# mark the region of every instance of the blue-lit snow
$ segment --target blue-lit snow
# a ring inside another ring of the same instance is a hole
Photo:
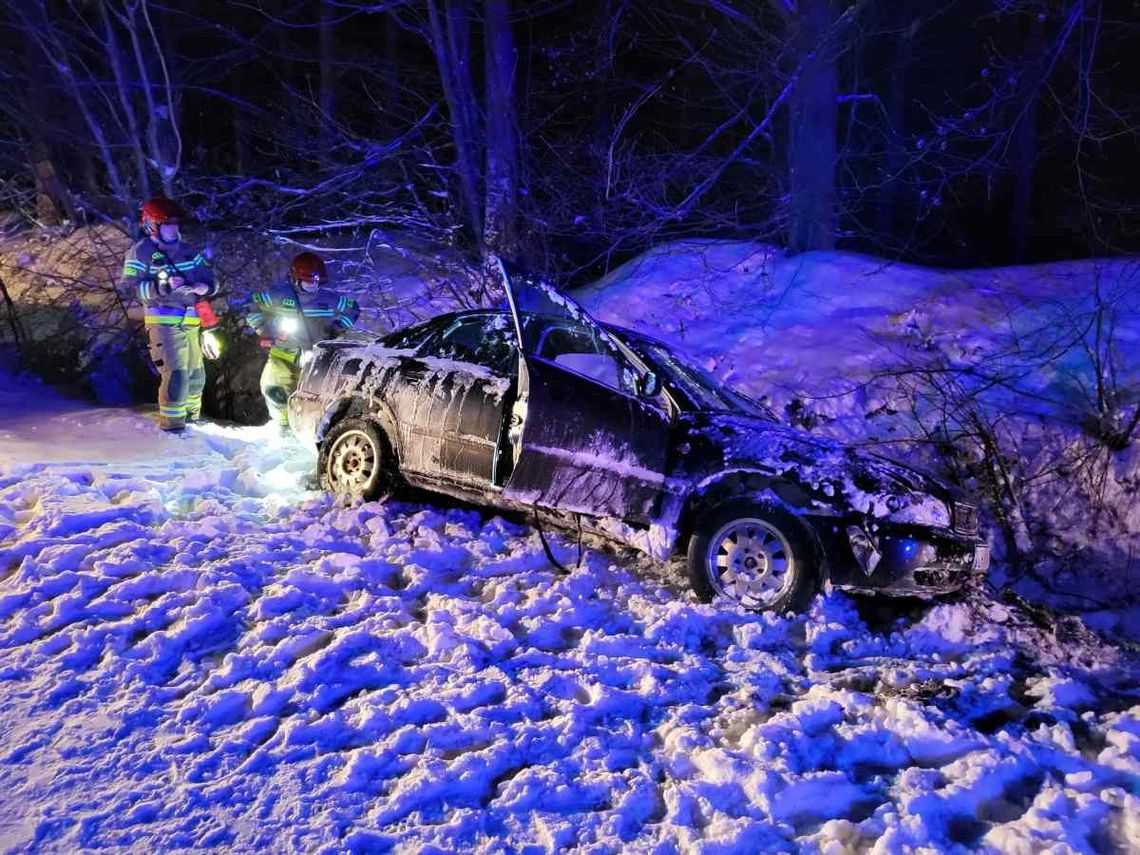
[[[1140,441],[1110,453],[1089,438],[1101,406],[1124,425],[1135,414],[1140,398],[1140,266],[1134,258],[1082,259],[1017,267],[965,270],[927,268],[843,251],[821,251],[792,256],[766,244],[745,241],[685,240],[659,245],[575,294],[598,318],[655,335],[714,375],[782,412],[795,407],[813,423],[813,432],[928,467],[945,467],[949,461],[929,453],[942,429],[972,431],[971,418],[988,425],[1005,458],[1002,476],[1016,483],[1009,532],[1023,551],[1035,553],[1033,572],[1006,578],[1003,537],[995,537],[994,578],[1034,599],[1081,611],[1084,620],[1116,635],[1140,641],[1140,500]],[[939,391],[910,368],[953,379]],[[1108,397],[1097,404],[1097,389]]]
[[[171,438],[133,410],[89,408],[4,377],[0,434],[0,848],[15,851],[220,849],[226,851],[716,852],[988,849],[1013,852],[1135,850],[1140,844],[1140,705],[1133,656],[1069,625],[1046,633],[1014,610],[980,596],[871,626],[844,595],[822,596],[804,617],[758,616],[695,603],[675,570],[595,549],[566,577],[553,572],[531,527],[443,504],[342,504],[304,488],[312,456],[265,430],[205,426]],[[568,558],[572,546],[555,538],[555,549]]]

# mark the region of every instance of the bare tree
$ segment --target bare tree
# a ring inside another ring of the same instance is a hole
[[[520,250],[518,230],[517,179],[517,134],[515,68],[517,60],[510,18],[510,0],[484,0],[484,38],[486,129],[485,210],[482,243],[486,250],[510,257],[518,257]]]
[[[481,237],[483,232],[483,208],[480,189],[482,171],[480,167],[481,135],[478,113],[478,101],[472,74],[471,37],[472,19],[467,0],[427,0],[430,44],[439,69],[440,79],[446,100],[455,154],[455,171],[466,222],[473,236]]]
[[[786,6],[779,0],[772,1],[786,16],[793,34],[794,51],[790,61],[794,63],[792,91],[788,106],[787,137],[787,173],[789,201],[787,235],[788,248],[793,252],[831,248],[835,245],[838,216],[836,186],[839,77],[837,53],[837,12],[834,0],[807,0]]]
[[[62,180],[58,170],[47,166],[46,137],[66,140],[78,150],[92,151],[99,160],[115,214],[127,213],[156,187],[172,195],[182,160],[178,83],[173,79],[148,0],[101,0],[81,5],[70,1],[61,6],[41,0],[9,7],[9,14],[25,45],[23,68],[26,84],[26,98],[17,101],[16,121],[34,142],[36,171],[41,187],[67,209],[72,191],[52,183]],[[81,117],[81,129],[77,134],[69,118],[72,113]],[[107,207],[100,200],[88,199],[85,204],[100,211]]]

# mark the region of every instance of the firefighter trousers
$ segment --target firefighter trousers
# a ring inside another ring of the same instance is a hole
[[[270,420],[282,426],[288,426],[287,409],[288,398],[296,388],[299,378],[299,371],[297,365],[297,355],[280,352],[274,347],[268,357],[260,379],[260,388],[270,415]]]
[[[164,325],[147,326],[150,358],[161,376],[158,395],[160,427],[167,430],[181,429],[187,421],[196,419],[200,415],[202,393],[205,383],[205,372],[200,340],[201,332],[198,326]]]

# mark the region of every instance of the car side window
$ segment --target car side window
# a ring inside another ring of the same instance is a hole
[[[395,349],[416,349],[433,334],[437,331],[438,324],[436,318],[431,320],[406,328],[395,330],[384,336],[381,340],[383,346]]]
[[[432,345],[426,355],[484,366],[497,374],[504,375],[510,374],[514,363],[514,333],[507,319],[496,315],[488,315],[456,319]]]
[[[626,394],[636,395],[636,372],[620,352],[590,326],[569,321],[558,321],[545,327],[537,343],[535,354],[540,357]]]

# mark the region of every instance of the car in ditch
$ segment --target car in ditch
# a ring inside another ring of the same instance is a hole
[[[920,596],[952,592],[988,568],[989,550],[979,531],[978,507],[951,487],[914,468],[781,423],[769,409],[721,384],[652,337],[595,321],[578,304],[549,285],[501,266],[506,307],[449,313],[370,341],[336,339],[316,345],[287,407],[295,435],[317,445],[321,482],[332,491],[373,500],[402,482],[493,509],[534,514],[541,522],[598,535],[640,549],[660,561],[683,555],[692,588],[704,602],[719,596],[749,609],[802,611],[821,587]]]

